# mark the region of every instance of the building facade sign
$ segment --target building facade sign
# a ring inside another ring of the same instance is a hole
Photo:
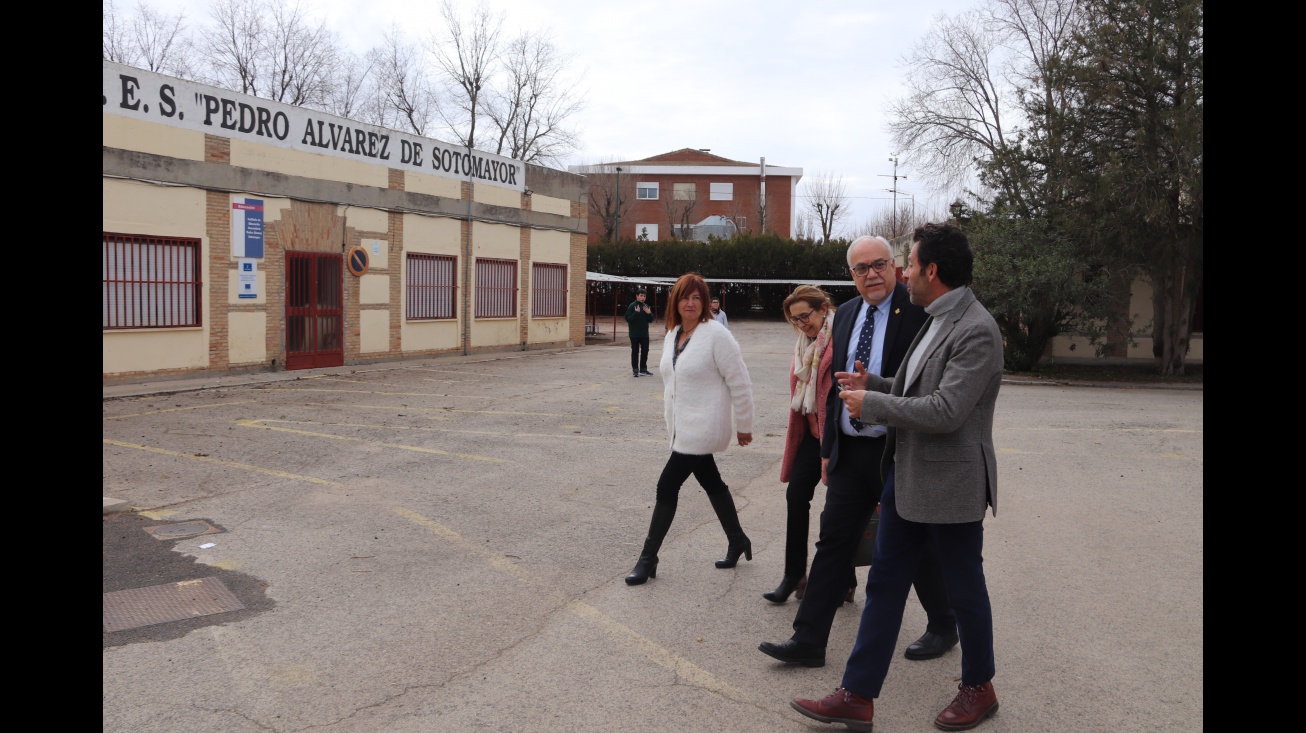
[[[521,191],[525,190],[524,164],[520,161],[319,112],[110,62],[103,61],[103,109],[106,113],[203,132],[214,135],[305,152],[329,155],[458,180],[466,180]]]

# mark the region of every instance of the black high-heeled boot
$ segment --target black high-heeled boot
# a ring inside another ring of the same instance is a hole
[[[658,561],[657,553],[673,520],[677,504],[660,501],[655,504],[648,534],[640,556],[633,570],[624,578],[627,585],[643,584],[650,578],[655,578]]]
[[[805,579],[805,575],[803,579],[784,577],[780,583],[774,590],[766,592],[762,594],[764,598],[773,603],[781,604],[786,602],[791,594],[796,590],[800,582]]]
[[[741,554],[751,561],[751,542],[741,528],[733,498],[728,490],[709,495],[710,501],[727,536],[729,543],[726,556],[722,559],[715,562],[715,567],[724,569],[735,567]]]

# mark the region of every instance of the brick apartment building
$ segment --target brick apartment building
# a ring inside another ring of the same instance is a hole
[[[323,367],[439,354],[584,344],[586,228],[583,177],[340,117],[103,61],[103,377],[107,379]]]
[[[588,192],[589,243],[610,239],[614,226],[619,239],[656,241],[677,238],[702,238],[703,233],[727,234],[734,230],[758,233],[765,231],[791,238],[794,225],[796,187],[803,174],[803,169],[768,165],[763,157],[757,162],[735,161],[705,151],[687,148],[643,159],[584,166],[570,166],[568,171],[586,176]]]

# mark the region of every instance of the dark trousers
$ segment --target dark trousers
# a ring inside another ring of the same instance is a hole
[[[632,371],[647,371],[647,364],[650,345],[649,337],[646,335],[642,337],[631,336],[631,361]]]
[[[674,507],[677,503],[680,488],[688,478],[692,474],[708,495],[728,492],[728,487],[722,479],[712,454],[700,455],[683,454],[673,451],[658,480],[656,492],[656,498],[659,503],[665,502]]]
[[[956,615],[962,651],[962,684],[977,685],[990,681],[995,673],[991,607],[982,567],[983,521],[957,524],[927,524],[907,521],[897,514],[894,493],[894,471],[891,466],[881,499],[881,513],[875,549],[867,586],[867,598],[853,650],[846,665],[842,687],[864,697],[878,698],[893,656],[909,589],[925,548],[932,545],[940,558],[947,596]]]
[[[810,521],[810,505],[821,476],[820,441],[809,432],[797,449],[790,471],[790,479],[786,491],[787,511],[784,577],[796,580],[807,574],[808,544]],[[849,588],[857,585],[855,572],[849,570]]]
[[[827,643],[834,617],[847,592],[849,577],[858,545],[876,504],[881,502],[880,462],[886,439],[849,436],[839,433],[838,462],[829,473],[825,505],[820,517],[820,527],[816,550],[808,576],[808,586],[793,623],[793,639],[802,643],[824,647]],[[929,619],[927,630],[951,634],[956,627],[937,558],[932,555],[918,563],[925,569],[914,578],[917,595]],[[872,569],[880,560],[877,554]]]

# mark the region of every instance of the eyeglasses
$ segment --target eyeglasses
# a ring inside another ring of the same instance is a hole
[[[794,316],[788,320],[795,326],[807,323],[809,319],[816,311],[810,309],[808,312]]]
[[[850,271],[858,277],[862,277],[866,276],[869,270],[873,269],[877,272],[884,272],[890,264],[891,260],[882,258],[869,264],[865,263],[860,263],[850,268]]]

